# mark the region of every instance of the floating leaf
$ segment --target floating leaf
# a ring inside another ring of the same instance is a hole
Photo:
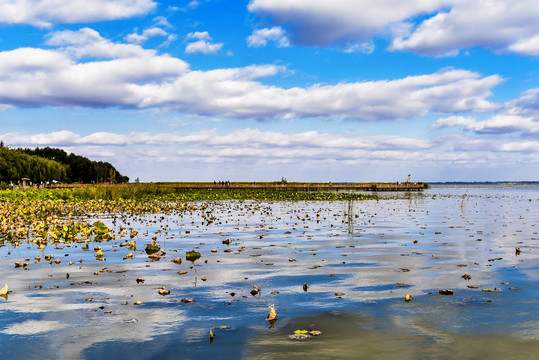
[[[166,289],[164,286],[158,289],[158,293],[163,296],[169,295],[170,294],[170,290]]]
[[[155,253],[159,252],[160,248],[159,246],[152,244],[148,244],[145,249],[145,252],[149,255],[151,255]]]
[[[306,334],[310,332],[307,330],[296,330],[295,329],[294,334]]]
[[[194,251],[196,250],[193,250],[186,252],[186,260],[194,262],[195,261],[201,257],[201,256],[200,252]]]
[[[110,230],[105,224],[100,221],[97,221],[93,223],[95,233],[99,236],[99,235],[103,235],[108,233]],[[65,224],[64,227],[66,226]]]
[[[255,296],[260,293],[260,288],[257,286],[253,286],[253,288],[250,293],[251,293],[252,296]]]
[[[405,301],[407,302],[411,302],[409,301],[413,300],[413,298],[411,294],[407,293],[405,296]]]
[[[5,286],[1,289],[0,290],[0,296],[3,296],[8,294],[8,286],[6,283]]]
[[[449,289],[442,289],[444,290],[439,290],[439,294],[442,295],[448,295],[450,296],[454,294],[454,291]]]
[[[270,321],[277,320],[278,316],[275,309],[273,304],[268,307],[270,308],[269,313],[266,319]]]

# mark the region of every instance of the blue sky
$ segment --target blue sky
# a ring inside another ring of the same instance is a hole
[[[58,147],[93,159],[112,162],[122,174],[145,181],[275,181],[284,177],[291,181],[403,181],[409,172],[415,181],[472,181],[539,180],[539,7],[536,0],[509,1],[426,0],[294,0],[188,0],[0,0],[0,137],[9,147]]]

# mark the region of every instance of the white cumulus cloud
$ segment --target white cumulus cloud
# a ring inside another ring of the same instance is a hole
[[[0,2],[0,23],[15,24],[28,24],[38,27],[49,27],[55,24],[85,23],[128,18],[133,16],[145,14],[152,10],[156,7],[156,2],[152,0],[39,0],[4,0]]]
[[[343,41],[363,41],[380,32],[390,23],[399,22],[420,13],[429,13],[438,9],[442,6],[440,1],[411,0],[406,2],[398,0],[366,0],[362,1],[348,0],[297,0],[293,1],[283,0],[253,0],[248,7],[250,11],[260,16],[269,17],[274,24],[282,25],[292,29],[290,38],[293,43],[320,46],[324,46]]]
[[[536,0],[521,0],[516,2],[512,0],[480,1],[456,0],[366,0],[362,1],[348,0],[336,0],[332,1],[320,0],[252,0],[248,7],[250,11],[261,17],[269,19],[270,23],[282,27],[287,31],[291,43],[312,46],[325,46],[354,42],[360,44],[377,36],[388,37],[391,42],[390,49],[397,51],[409,51],[429,55],[455,55],[461,50],[476,47],[482,47],[498,52],[513,52],[525,55],[539,56],[537,41],[539,34],[539,7]]]
[[[146,29],[140,34],[137,32],[132,33],[126,36],[125,39],[128,42],[138,44],[142,44],[145,42],[150,38],[158,36],[167,36],[168,34],[166,31],[158,27],[153,27],[151,28]]]
[[[500,106],[488,100],[492,88],[504,80],[498,75],[485,76],[466,70],[446,69],[431,74],[408,76],[403,78],[360,82],[347,82],[288,88],[263,84],[259,79],[281,74],[286,68],[274,65],[261,65],[200,71],[190,71],[188,63],[168,55],[160,55],[154,50],[147,50],[138,45],[111,42],[92,29],[84,28],[78,31],[53,32],[46,40],[51,49],[23,48],[0,52],[0,106],[28,107],[43,106],[160,108],[181,111],[197,115],[265,119],[317,117],[371,121],[410,119],[426,115],[430,112],[448,113],[492,111]],[[204,41],[210,36],[206,33],[193,33],[190,37]],[[527,100],[530,108],[533,101]]]
[[[289,41],[287,37],[286,32],[280,27],[274,27],[270,28],[265,28],[254,31],[253,34],[248,37],[247,42],[250,47],[255,47],[266,46],[268,41],[276,42],[279,47],[285,47],[289,46]]]
[[[409,36],[393,39],[392,50],[408,50],[424,54],[443,54],[458,50],[476,47],[482,47],[502,52],[511,51],[529,55],[537,55],[539,48],[534,41],[539,35],[539,23],[537,19],[539,15],[539,7],[534,0],[513,1],[505,0],[495,1],[454,1],[448,10],[443,10],[419,24]]]
[[[440,128],[461,127],[467,130],[480,134],[501,134],[518,133],[525,137],[537,137],[539,133],[539,89],[531,89],[522,93],[517,99],[509,101],[501,105],[499,111],[490,116],[486,120],[478,121],[473,117],[452,116],[438,119],[433,126],[435,128]]]
[[[186,39],[189,40],[198,40],[193,42],[188,43],[186,47],[185,53],[190,54],[200,53],[209,54],[214,54],[218,52],[222,47],[224,43],[211,43],[212,39],[207,31],[202,32],[194,32],[187,34]]]
[[[46,44],[58,48],[58,50],[64,52],[71,57],[76,58],[108,58],[131,57],[137,57],[154,56],[155,50],[147,50],[137,45],[133,44],[114,43],[111,41],[102,37],[98,32],[90,28],[83,28],[76,31],[69,30],[53,32],[47,36]]]

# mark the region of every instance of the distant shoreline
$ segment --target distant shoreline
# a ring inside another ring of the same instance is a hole
[[[539,181],[499,181],[495,182],[429,182],[429,184],[432,188],[453,187],[514,187],[518,188],[523,187],[539,187]]]

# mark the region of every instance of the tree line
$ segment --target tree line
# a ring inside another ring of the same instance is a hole
[[[11,149],[4,145],[3,141],[0,141],[0,182],[4,182],[17,181],[23,178],[28,178],[34,183],[46,182],[54,180],[67,183],[80,182],[88,183],[97,182],[128,182],[129,178],[120,174],[109,162],[93,161],[85,157],[71,153],[69,154],[61,149],[48,147],[31,149],[27,148],[23,148]]]

